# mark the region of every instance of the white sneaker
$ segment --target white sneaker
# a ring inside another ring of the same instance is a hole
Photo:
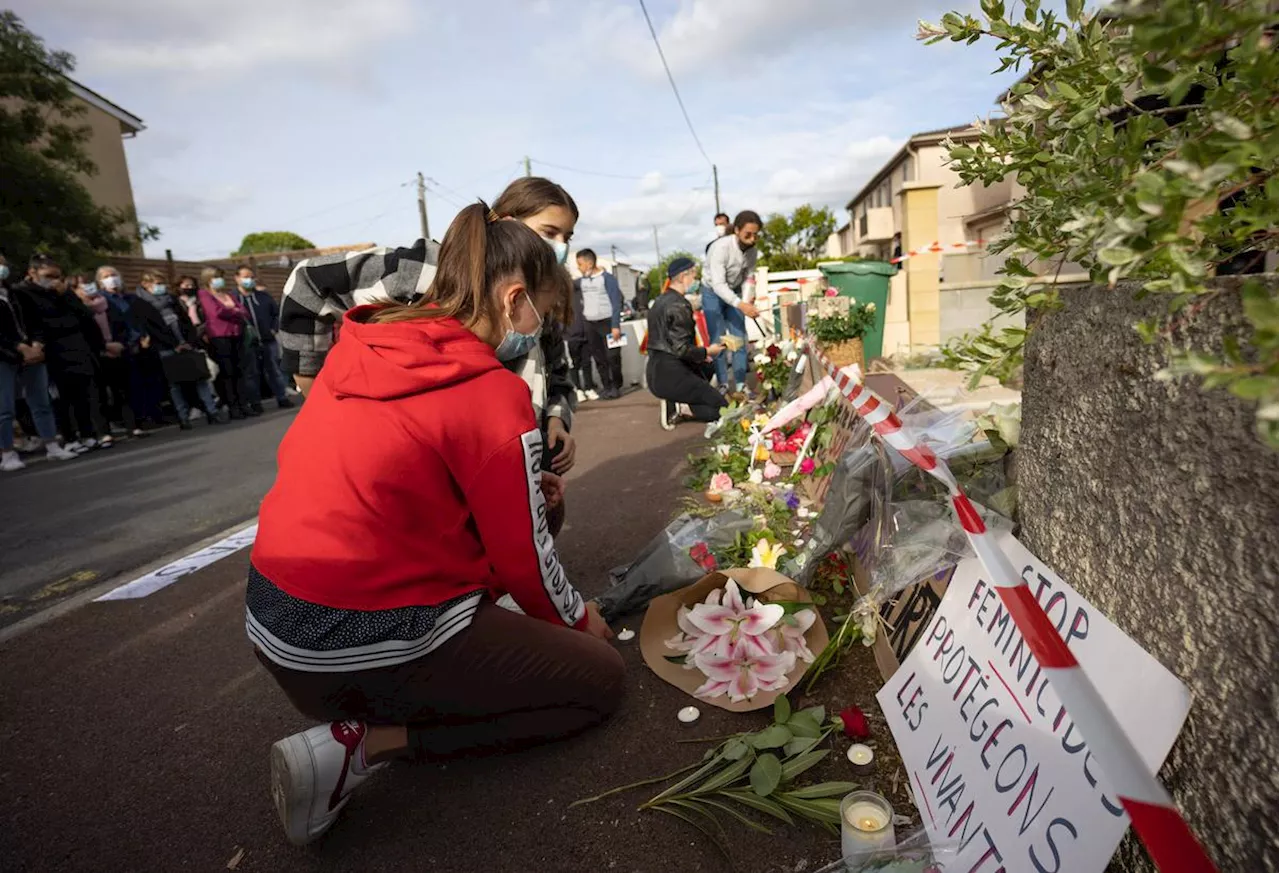
[[[585,393],[587,400],[593,401],[598,400],[600,395],[597,391],[593,390],[587,390]]]
[[[51,442],[46,444],[46,455],[50,460],[64,461],[73,460],[80,456],[75,452]]]
[[[368,728],[357,720],[320,725],[277,741],[271,748],[271,793],[287,837],[295,845],[305,845],[320,837],[333,825],[353,790],[386,764],[368,766],[363,763],[363,744]]]
[[[576,390],[576,396],[577,402],[581,403],[586,401],[587,397],[586,392],[580,390]]]
[[[25,437],[15,442],[14,449],[20,453],[29,453],[37,451],[41,448],[42,444],[41,440],[35,437]]]
[[[0,453],[0,471],[5,472],[15,472],[23,469],[27,466],[20,458],[17,452],[11,450]]]

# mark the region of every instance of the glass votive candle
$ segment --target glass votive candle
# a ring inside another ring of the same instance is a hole
[[[842,855],[847,858],[858,854],[880,849],[893,848],[896,844],[892,807],[884,797],[869,791],[855,791],[844,797],[840,805]]]
[[[871,748],[865,744],[857,743],[850,746],[847,752],[847,758],[854,767],[855,771],[860,775],[868,775],[873,769],[874,754]]]

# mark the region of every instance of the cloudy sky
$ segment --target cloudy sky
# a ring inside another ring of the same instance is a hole
[[[198,258],[226,255],[252,230],[293,230],[324,246],[360,242],[409,243],[419,235],[413,176],[420,170],[430,179],[428,197],[433,236],[440,237],[459,206],[473,197],[494,198],[530,156],[534,171],[565,184],[583,209],[574,246],[615,247],[635,264],[654,260],[653,226],[663,251],[706,243],[714,210],[710,167],[692,140],[669,87],[636,0],[113,0],[15,0],[15,11],[49,44],[78,56],[77,79],[145,120],[148,128],[126,146],[139,214],[164,232],[148,252]],[[912,132],[963,123],[986,113],[1011,76],[994,77],[990,47],[916,44],[916,20],[977,4],[959,0],[647,0],[660,40],[706,152],[718,164],[724,210],[786,211],[806,201],[840,207]]]

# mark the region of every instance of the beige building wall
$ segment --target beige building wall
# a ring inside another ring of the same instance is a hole
[[[120,121],[96,106],[78,100],[88,111],[77,120],[91,129],[91,138],[86,144],[86,151],[98,169],[95,175],[80,175],[81,180],[96,204],[104,208],[122,209],[136,215],[136,208],[130,179]],[[142,247],[135,224],[130,223],[126,231],[134,240],[133,246],[121,254],[142,255]]]

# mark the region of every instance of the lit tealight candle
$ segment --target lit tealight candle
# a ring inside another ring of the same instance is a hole
[[[869,770],[874,758],[874,754],[871,748],[864,744],[852,744],[847,751],[847,758],[861,773]]]
[[[632,640],[635,636],[635,632],[627,628],[622,628],[616,635],[617,640],[621,642],[626,642]]]
[[[887,800],[874,792],[858,791],[846,796],[841,803],[841,821],[842,853],[845,858],[853,857],[860,853],[895,847],[896,839],[893,824],[893,811]]]
[[[688,706],[678,710],[677,717],[680,722],[685,725],[693,725],[700,717],[700,712],[698,708],[693,706]]]

